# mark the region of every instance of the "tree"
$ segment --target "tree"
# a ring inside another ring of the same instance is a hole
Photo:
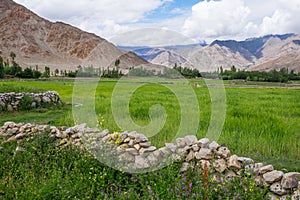
[[[10,56],[13,62],[15,60],[16,54],[14,52],[10,52]]]
[[[21,76],[23,78],[33,78],[33,70],[30,68],[26,68],[23,72]]]
[[[120,64],[120,60],[118,58],[115,62],[115,66],[118,68]]]
[[[44,77],[49,78],[50,76],[50,68],[46,66],[45,65],[45,70],[43,74],[41,75]]]
[[[59,74],[59,70],[57,69],[55,69],[54,76],[57,76]]]

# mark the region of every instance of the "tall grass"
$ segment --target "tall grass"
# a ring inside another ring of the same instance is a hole
[[[295,89],[263,88],[237,88],[231,86],[226,88],[227,104],[227,110],[225,123],[222,132],[218,142],[226,145],[232,152],[242,156],[249,156],[259,161],[274,162],[275,166],[300,171],[300,90]],[[173,142],[178,130],[181,118],[180,106],[177,98],[165,85],[147,84],[135,90],[130,100],[130,113],[134,122],[140,126],[144,126],[150,123],[149,108],[155,104],[161,104],[165,109],[167,116],[166,123],[158,134],[150,138],[151,142],[158,147],[163,145],[167,142]],[[47,110],[16,113],[1,113],[0,118],[0,123],[7,121],[20,121],[72,126],[74,123],[70,104],[58,109]],[[111,104],[112,92],[117,82],[113,80],[100,80],[100,82],[95,93],[96,101],[95,113],[101,115],[104,120],[102,127],[114,131],[120,130],[112,114]],[[54,90],[58,91],[63,101],[68,103],[72,102],[73,80],[56,81],[0,81],[0,92],[3,85],[10,85],[11,90],[22,87],[22,90],[29,90],[33,88],[40,90]],[[191,80],[191,85],[196,82],[200,83],[201,88],[193,88],[196,94],[199,102],[200,114],[200,119],[197,132],[198,138],[205,137],[208,129],[211,117],[211,102],[209,91],[202,80]],[[86,87],[90,87],[87,83]]]

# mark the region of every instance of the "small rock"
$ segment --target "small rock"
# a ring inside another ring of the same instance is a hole
[[[212,159],[212,154],[213,156],[211,149],[203,148],[202,148],[198,151],[200,152],[195,152],[195,157],[197,160],[204,159],[208,160]]]
[[[268,172],[264,174],[263,173],[263,178],[264,178],[266,182],[271,184],[280,180],[282,177],[284,173],[281,171],[273,170],[275,171]]]
[[[284,174],[281,181],[281,184],[283,188],[288,189],[296,188],[298,185],[298,181],[300,181],[300,173],[294,172],[291,172]]]
[[[138,169],[146,169],[150,167],[150,166],[145,158],[141,156],[136,156],[135,159],[135,167]]]
[[[183,138],[177,138],[176,141],[177,146],[180,148],[184,148],[186,145],[185,139]]]
[[[259,169],[259,173],[261,174],[265,174],[266,173],[274,170],[273,166],[271,165],[266,165],[268,166],[264,166]]]
[[[198,146],[201,147],[208,147],[209,141],[209,139],[207,138],[203,138],[198,141],[197,142]]]
[[[126,143],[130,142],[131,138],[130,140],[130,137],[126,137],[128,138],[124,139],[124,143]]]
[[[184,162],[181,167],[180,172],[185,172],[189,169],[190,165],[188,162]]]
[[[219,159],[217,160],[213,163],[213,165],[214,167],[217,172],[222,173],[227,169],[226,161],[223,159]]]
[[[147,148],[141,148],[139,151],[140,154],[143,154],[155,151],[157,148],[153,146],[151,146]]]
[[[7,141],[8,142],[16,141],[17,140],[15,136],[10,137]]]
[[[151,146],[151,142],[143,142],[139,144],[140,146],[146,148]]]
[[[135,162],[135,157],[131,154],[127,152],[125,152],[121,154],[117,157],[119,157],[119,161],[123,162],[127,162],[125,163],[130,162]]]
[[[137,134],[137,132],[135,131],[131,131],[133,132],[128,133],[128,137],[131,139],[135,139]]]
[[[228,166],[229,168],[233,167],[231,168],[241,169],[242,167],[241,161],[240,163],[238,160],[238,159],[237,155],[234,155],[230,156],[230,157],[228,161]]]
[[[165,147],[171,150],[171,152],[175,153],[177,149],[177,145],[172,143],[167,143],[166,142]]]
[[[128,148],[126,149],[125,150],[125,151],[133,155],[139,155],[139,152],[134,148]]]
[[[19,146],[17,146],[15,151],[19,152],[17,151],[21,152],[24,152],[25,150],[25,149]]]
[[[134,141],[135,140],[131,139],[128,144],[130,147],[133,147],[134,143]]]
[[[15,137],[17,140],[22,139],[25,135],[26,137],[26,133],[20,133],[15,136]]]
[[[138,134],[136,138],[136,142],[138,143],[143,142],[147,142],[148,140],[148,139],[145,135],[141,134]]]
[[[283,188],[280,182],[276,182],[274,183],[270,186],[270,190],[276,194],[280,195],[280,196],[284,195],[288,193],[288,191]]]
[[[230,155],[230,150],[226,147],[219,147],[218,151],[216,152],[218,156],[219,155],[222,156],[224,158],[228,158]]]
[[[14,110],[13,106],[9,104],[8,106],[7,104],[7,110],[10,112],[14,111]]]
[[[103,138],[109,134],[109,130],[106,129],[104,130],[98,134],[97,135],[98,137]]]
[[[243,157],[238,157],[238,161],[242,162],[244,165],[251,164],[255,163],[254,162],[251,158]]]
[[[194,152],[193,151],[189,151],[191,152],[186,156],[185,161],[188,162],[189,162],[194,159]]]
[[[236,173],[234,171],[230,170],[231,171],[227,171],[225,174],[226,179],[227,178],[236,177]]]
[[[135,143],[134,148],[139,151],[141,147],[140,144],[136,144]]]
[[[213,141],[213,142],[209,144],[209,148],[213,150],[214,151],[215,151],[221,146],[215,141]]]
[[[192,150],[195,152],[199,151],[200,149],[200,147],[196,144],[192,146]]]
[[[194,135],[187,135],[189,136],[185,136],[185,139],[184,137],[186,145],[191,146],[195,144],[197,144],[197,137]]]

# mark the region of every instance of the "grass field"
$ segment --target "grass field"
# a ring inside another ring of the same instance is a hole
[[[104,165],[87,153],[82,153],[78,149],[68,148],[63,149],[55,147],[55,141],[43,134],[22,144],[26,152],[15,152],[17,143],[2,143],[0,138],[0,199],[148,199],[263,199],[265,189],[255,186],[252,179],[235,179],[230,182],[216,183],[211,177],[205,183],[202,172],[188,172],[184,174],[179,173],[180,163],[175,163],[159,171],[142,174],[130,174],[114,170]],[[226,81],[226,113],[225,122],[218,143],[226,145],[235,155],[252,157],[256,162],[260,161],[274,165],[276,169],[287,171],[300,171],[300,96],[299,83],[285,85],[272,83],[236,82]],[[180,127],[181,115],[183,115],[186,123],[197,123],[196,135],[200,138],[206,136],[212,116],[222,115],[218,110],[214,111],[211,97],[221,94],[222,86],[214,84],[207,86],[203,80],[190,80],[189,86],[199,82],[200,87],[192,87],[198,100],[200,111],[199,123],[190,117],[198,114],[191,103],[194,99],[188,99],[182,104],[175,94],[168,87],[173,84],[177,89],[181,89],[181,85],[169,82],[158,84],[145,84],[133,92],[129,102],[129,112],[134,122],[140,126],[147,126],[160,118],[156,119],[157,113],[148,110],[153,104],[160,104],[164,107],[167,118],[159,133],[149,138],[151,142],[158,147],[163,146],[165,142],[173,142]],[[58,108],[44,108],[28,111],[12,112],[1,112],[0,119],[0,125],[7,121],[26,122],[44,124],[73,126],[72,104],[74,80],[29,81],[25,80],[6,80],[0,82],[0,92],[22,91],[35,92],[54,90],[59,93],[64,105]],[[101,128],[106,128],[112,131],[119,131],[124,128],[119,127],[112,113],[111,101],[117,81],[105,79],[100,81],[96,88],[95,97],[95,114],[101,122]],[[95,82],[80,80],[82,84],[78,100],[85,104],[91,100],[89,95],[93,90]],[[117,94],[120,101],[126,99],[124,95],[127,89],[131,90],[136,83],[125,83],[125,88]],[[183,131],[194,133],[192,128]],[[186,109],[182,114],[180,105]],[[85,113],[81,118],[85,119]]]
[[[230,148],[232,152],[242,156],[249,156],[259,161],[270,162],[279,168],[300,171],[300,90],[296,87],[282,88],[283,85],[267,83],[268,84],[254,83],[248,89],[248,83],[236,82],[225,82],[226,88],[226,117],[224,126],[218,142],[225,145]],[[74,80],[53,80],[51,81],[0,81],[0,92],[11,91],[37,91],[56,90],[60,95],[62,100],[65,104],[62,108],[42,109],[10,113],[1,113],[0,120],[0,125],[7,121],[24,122],[31,122],[43,124],[60,125],[65,125],[70,126],[74,125],[71,105]],[[129,104],[129,108],[130,114],[135,123],[141,126],[144,126],[152,122],[149,116],[149,108],[155,104],[161,104],[165,109],[167,118],[165,124],[158,134],[150,138],[151,142],[159,147],[164,145],[165,143],[174,141],[181,120],[180,103],[176,96],[163,84],[160,85],[156,84],[145,84],[133,92]],[[102,128],[106,128],[112,131],[118,131],[121,129],[116,123],[112,114],[111,103],[112,93],[117,81],[106,79],[100,81],[97,87],[95,113],[103,118]],[[201,87],[197,88],[193,88],[198,99],[200,111],[200,120],[198,126],[197,134],[198,138],[205,137],[211,118],[211,101],[209,91],[203,80],[190,80],[190,84],[199,83]],[[85,84],[86,89],[91,86],[87,83]],[[187,119],[189,114],[185,114]],[[256,86],[259,88],[252,88]]]

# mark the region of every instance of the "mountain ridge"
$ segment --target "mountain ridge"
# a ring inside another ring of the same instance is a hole
[[[38,15],[23,6],[18,4],[11,0],[0,0],[0,47],[3,57],[9,58],[10,51],[16,53],[16,61],[21,67],[47,66],[54,68],[70,70],[75,70],[78,65],[84,65],[82,66],[92,65],[96,67],[114,67],[115,60],[120,59],[120,69],[127,71],[131,66],[150,65],[146,60],[139,57],[134,53],[121,50],[116,47],[111,43],[100,37],[94,34],[83,31],[78,28],[62,22],[51,22],[38,16]]]

